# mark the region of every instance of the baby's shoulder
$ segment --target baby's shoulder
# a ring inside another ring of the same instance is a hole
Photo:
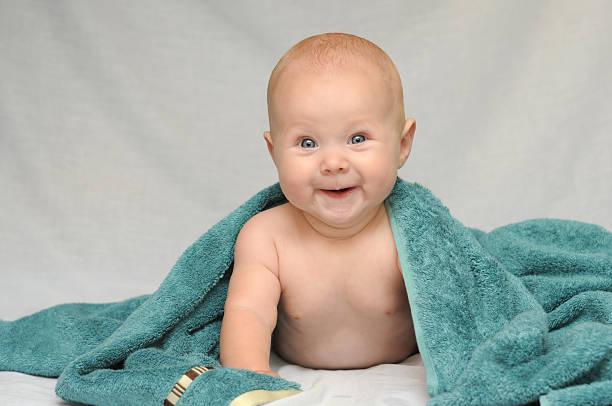
[[[250,218],[243,226],[238,235],[234,249],[234,260],[238,267],[248,264],[253,264],[255,263],[263,265],[270,270],[276,275],[278,275],[278,256],[276,243],[278,236],[285,232],[286,226],[285,216],[287,208],[283,208],[282,205],[261,212]]]
[[[289,224],[289,221],[291,217],[291,209],[288,203],[285,203],[260,212],[249,219],[243,227],[240,233],[243,234],[255,234],[261,237],[265,235],[271,236],[280,232],[285,232]]]

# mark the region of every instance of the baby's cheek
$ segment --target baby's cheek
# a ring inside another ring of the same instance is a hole
[[[391,176],[395,176],[397,170],[396,161],[391,157],[387,155],[383,156],[380,156],[374,159],[369,162],[371,172],[380,182],[387,178]]]
[[[288,200],[294,203],[302,199],[304,194],[307,189],[307,184],[295,173],[281,174],[279,177],[279,181],[283,192]]]
[[[371,180],[375,187],[383,194],[391,193],[390,192],[394,185],[397,175],[397,168],[394,161],[390,159],[380,160],[376,163],[376,169],[371,172],[372,177]]]

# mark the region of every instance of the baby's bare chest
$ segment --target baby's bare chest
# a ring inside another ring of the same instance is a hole
[[[279,252],[279,274],[282,290],[279,311],[281,317],[285,317],[286,321],[295,320],[319,322],[323,319],[331,321],[350,318],[362,319],[398,316],[409,309],[404,281],[397,263],[397,256],[393,240],[391,235],[379,235],[376,240],[351,246],[327,247],[316,244],[293,247],[286,247],[285,252]]]

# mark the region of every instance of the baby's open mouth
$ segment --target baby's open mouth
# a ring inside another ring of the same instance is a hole
[[[349,195],[354,188],[355,190],[355,187],[346,187],[348,188],[338,189],[320,189],[327,195],[333,197],[343,197]]]

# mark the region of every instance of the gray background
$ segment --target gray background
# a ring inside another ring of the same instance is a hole
[[[276,181],[276,171],[267,153],[262,135],[268,128],[265,91],[270,72],[283,53],[304,37],[323,32],[349,32],[376,42],[396,63],[404,84],[406,114],[418,121],[412,155],[399,175],[429,187],[462,223],[488,230],[508,223],[536,217],[567,218],[596,223],[612,230],[612,72],[612,1],[431,1],[245,1],[211,2],[181,1],[0,1],[0,305],[0,318],[13,319],[60,302],[117,300],[154,291],[184,249],[211,226],[260,189]]]

